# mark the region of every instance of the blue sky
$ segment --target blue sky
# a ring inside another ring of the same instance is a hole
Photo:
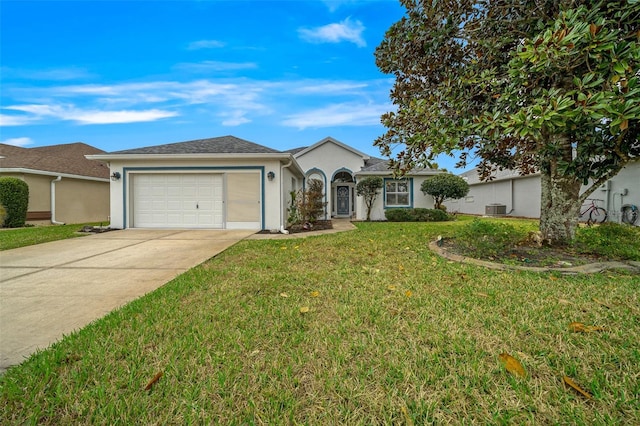
[[[387,29],[405,13],[398,0],[359,0],[219,1],[0,1],[1,57],[0,142],[29,147],[81,141],[108,151],[227,135],[232,135],[281,150],[312,144],[329,135],[370,155],[381,156],[372,142],[385,131],[379,116],[393,108],[388,97],[394,77],[382,74],[376,67],[373,53]],[[451,168],[443,159],[438,164]]]

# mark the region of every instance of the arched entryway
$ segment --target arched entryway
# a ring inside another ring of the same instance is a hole
[[[355,180],[353,174],[350,170],[342,168],[334,173],[331,182],[332,216],[338,218],[349,218],[355,215]]]

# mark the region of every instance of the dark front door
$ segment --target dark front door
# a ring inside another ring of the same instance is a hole
[[[348,216],[350,213],[349,203],[350,197],[350,190],[349,186],[337,186],[337,215],[342,216]]]

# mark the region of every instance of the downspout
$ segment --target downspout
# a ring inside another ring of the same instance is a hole
[[[292,164],[293,160],[294,159],[290,158],[288,163],[283,165],[281,163],[280,172],[280,191],[281,205],[281,209],[284,205],[284,203],[282,203],[282,199],[284,192],[284,184],[283,173],[284,169],[290,167]],[[283,234],[287,234],[289,233],[285,228],[286,223],[284,223],[285,221],[284,216],[284,212],[282,212],[281,215],[281,221],[280,232]]]
[[[56,221],[55,206],[56,206],[55,199],[55,193],[56,195],[55,187],[55,183],[61,181],[62,177],[63,176],[58,176],[56,179],[52,180],[50,185],[51,191],[50,199],[51,205],[50,209],[51,211],[51,223],[55,225],[65,225],[63,224],[65,223]]]
[[[511,207],[510,211],[505,214],[510,215],[514,210],[514,180],[512,177],[510,180],[510,203]]]

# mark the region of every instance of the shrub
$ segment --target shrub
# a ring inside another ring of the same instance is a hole
[[[516,229],[514,226],[505,223],[478,219],[477,218],[465,225],[458,230],[455,237],[459,250],[464,254],[482,258],[502,256],[506,254],[523,239],[526,237],[524,231]]]
[[[295,224],[307,222],[313,223],[317,221],[320,217],[324,215],[327,202],[323,202],[324,194],[324,184],[319,179],[312,179],[307,182],[307,186],[306,190],[301,190],[296,193],[291,193],[291,203],[289,209],[289,215],[288,219],[291,224]]]
[[[409,209],[389,209],[385,211],[385,216],[388,221],[395,222],[406,222],[410,221]]]
[[[450,220],[450,216],[444,211],[437,209],[413,208],[399,208],[397,209],[389,209],[385,211],[385,216],[388,221],[395,222],[424,222],[445,221]]]
[[[0,203],[6,208],[6,216],[4,226],[9,228],[24,227],[27,215],[29,191],[28,185],[23,180],[12,177],[2,177],[0,180]]]
[[[1,204],[0,205],[0,227],[4,227],[4,224],[6,219],[6,215],[7,215],[5,207]]]
[[[624,259],[640,261],[640,228],[632,226],[608,222],[602,225],[578,229],[573,244],[574,249],[580,253],[594,254],[612,259]]]
[[[425,180],[421,185],[421,190],[424,194],[433,196],[435,204],[434,208],[439,209],[443,208],[442,203],[448,199],[459,199],[465,197],[469,191],[469,184],[461,177],[447,173],[433,176]]]

